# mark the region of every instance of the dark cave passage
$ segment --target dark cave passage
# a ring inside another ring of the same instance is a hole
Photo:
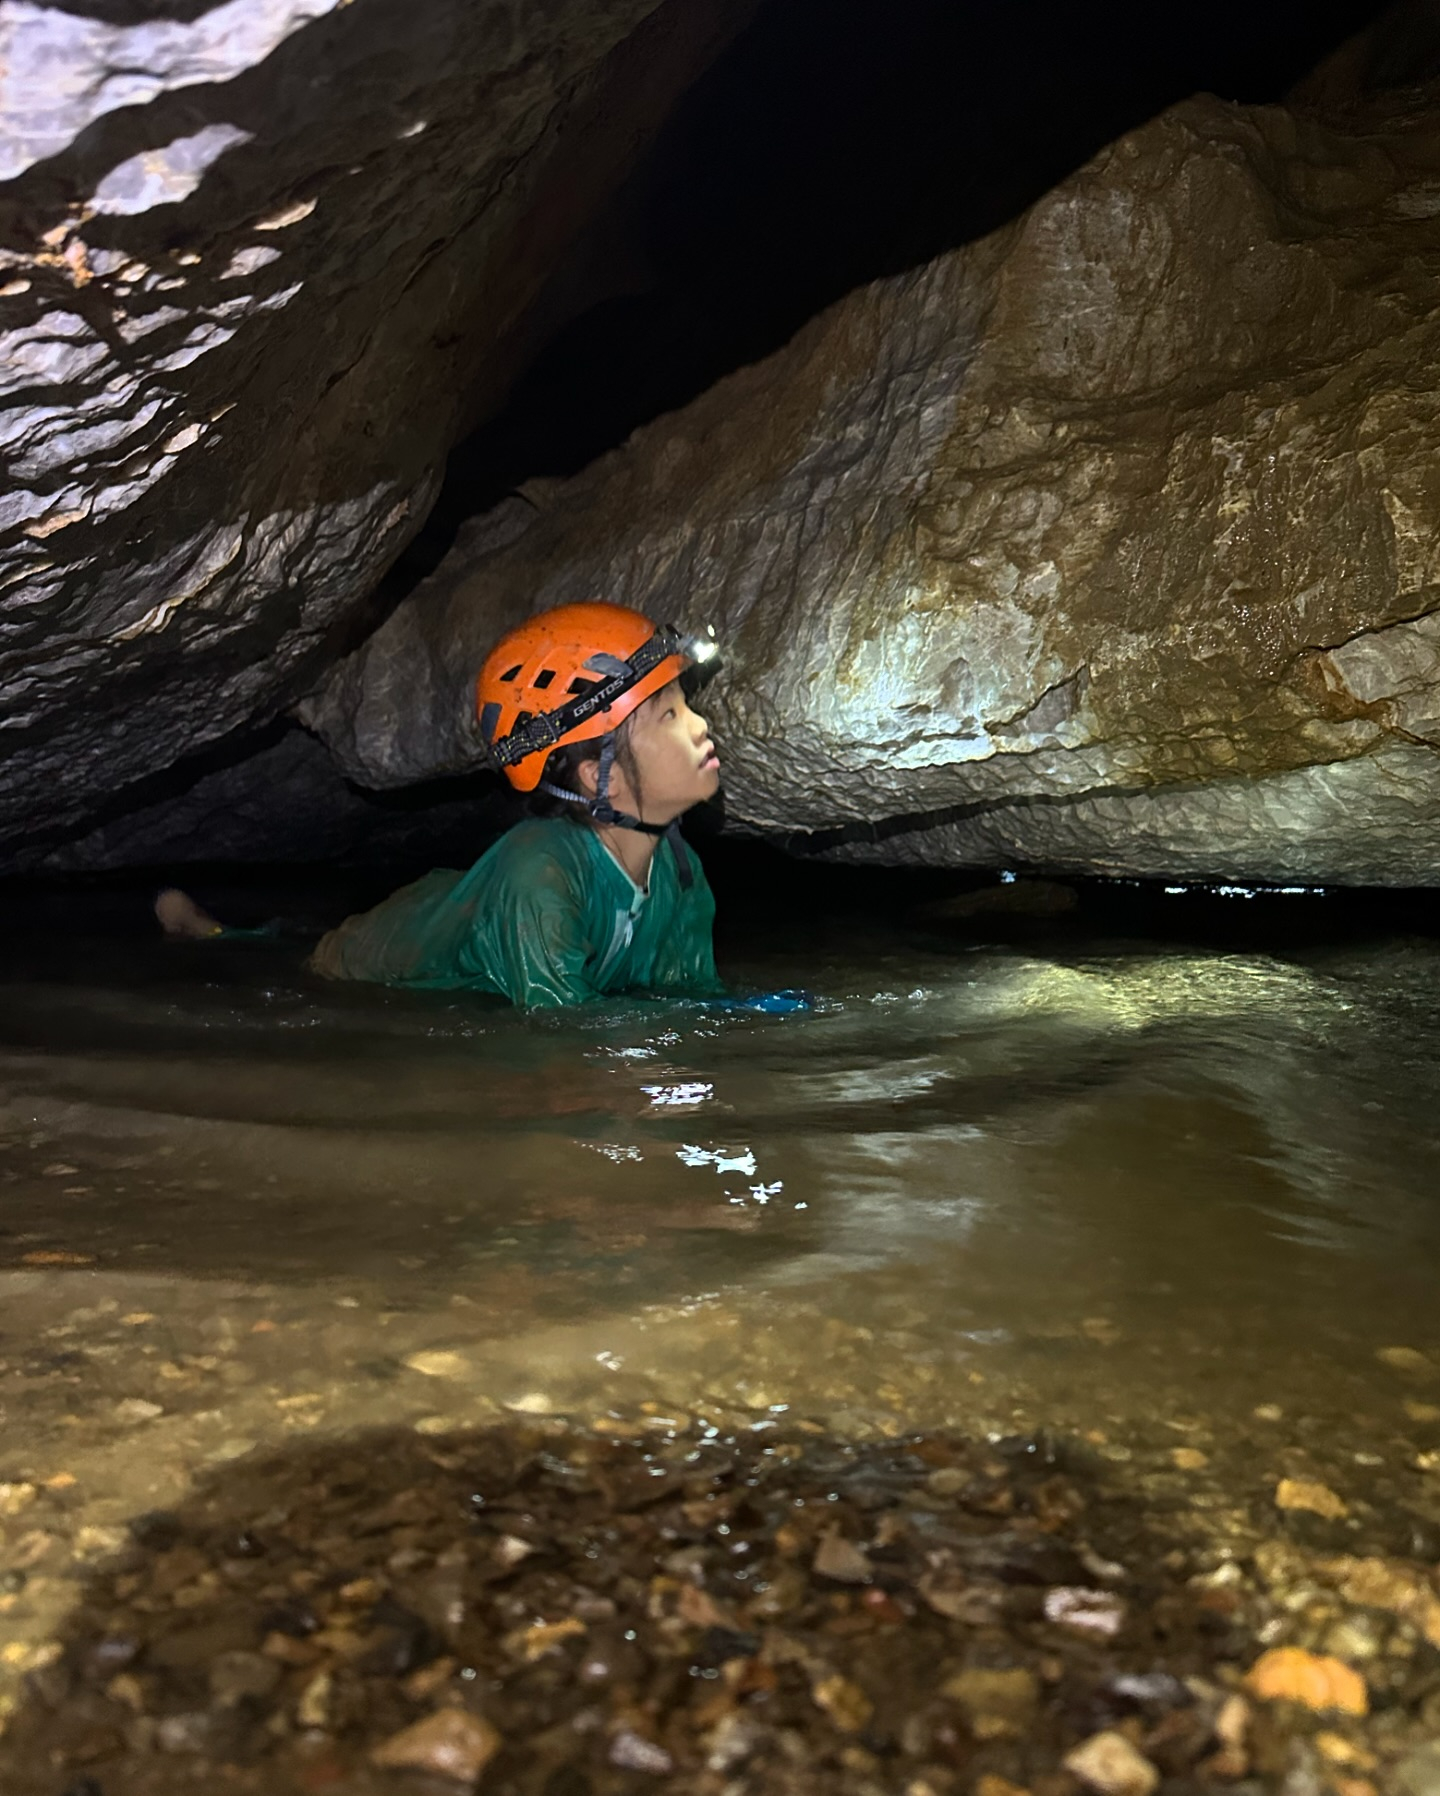
[[[1190,94],[1207,91],[1240,104],[1272,104],[1384,10],[1372,0],[1328,0],[1316,5],[1187,0],[1160,13],[1138,0],[1110,0],[1082,9],[1057,0],[911,0],[899,9],[866,0],[767,0],[753,23],[683,99],[585,249],[619,275],[619,290],[580,310],[518,378],[504,406],[456,447],[430,520],[393,569],[386,588],[396,597],[440,560],[459,525],[532,477],[567,477],[659,415],[682,406],[733,369],[768,355],[826,305],[860,285],[920,264],[1003,225],[1114,138]],[[1368,50],[1357,80],[1387,84],[1419,78],[1440,55],[1433,20],[1418,7],[1413,21],[1396,14]]]

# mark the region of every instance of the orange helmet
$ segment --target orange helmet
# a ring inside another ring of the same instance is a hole
[[[481,733],[512,786],[524,793],[536,789],[550,752],[558,745],[595,739],[613,731],[647,698],[678,677],[688,665],[714,655],[714,642],[686,638],[671,626],[657,626],[639,612],[605,601],[563,605],[536,615],[509,632],[488,656],[477,681],[477,708]]]

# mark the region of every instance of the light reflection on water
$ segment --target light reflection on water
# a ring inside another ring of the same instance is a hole
[[[0,981],[0,1482],[62,1490],[77,1565],[137,1512],[180,1502],[204,1468],[291,1440],[399,1424],[430,1435],[518,1414],[567,1413],[623,1428],[639,1417],[692,1417],[702,1432],[789,1414],[848,1431],[943,1426],[997,1435],[1052,1427],[1111,1457],[1160,1501],[1217,1520],[1269,1494],[1281,1473],[1384,1478],[1407,1518],[1440,1514],[1440,1414],[1440,1311],[1433,1298],[1440,1162],[1434,1092],[1440,952],[1422,940],[1313,952],[1213,952],[1065,936],[1045,953],[859,926],[814,930],[804,955],[753,952],[731,975],[758,990],[808,983],[827,999],[814,1015],[764,1016],[630,1002],[598,1013],[525,1019],[483,1000],[320,986],[298,971],[298,953],[248,943],[172,950],[132,930],[24,943]],[[33,1576],[2,1622],[18,1650],[58,1627],[74,1590],[64,1569]]]
[[[576,1333],[575,1363],[550,1375],[599,1403],[611,1360],[705,1390],[776,1385],[812,1411],[884,1405],[922,1420],[975,1407],[973,1376],[1019,1383],[1036,1402],[1093,1400],[1143,1414],[1163,1387],[1177,1402],[1204,1356],[1209,1405],[1247,1414],[1259,1382],[1277,1401],[1322,1404],[1385,1385],[1372,1354],[1393,1338],[1434,1345],[1430,1268],[1437,1230],[1433,1007],[1440,957],[1423,942],[1300,957],[1075,944],[1055,955],[887,937],[882,954],[858,935],[809,969],[752,959],[740,981],[767,988],[806,977],[827,999],[815,1015],[772,1017],[630,1002],[588,1015],[523,1018],[481,1000],[321,987],[284,950],[250,944],[101,956],[68,980],[12,980],[1,1025],[4,1263],[53,1249],[95,1255],[98,1279],[266,1281],[297,1314],[331,1303],[338,1283],[361,1305],[523,1367],[525,1340],[560,1323]],[[826,1323],[872,1331],[870,1365],[842,1377]]]

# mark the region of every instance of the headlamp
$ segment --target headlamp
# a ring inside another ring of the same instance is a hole
[[[504,737],[491,743],[491,759],[499,766],[511,765],[564,739],[576,727],[610,706],[665,660],[680,657],[690,664],[680,676],[687,695],[695,691],[719,669],[719,654],[713,626],[708,626],[704,634],[685,634],[672,625],[662,625],[641,647],[624,659],[601,651],[586,659],[584,666],[598,676],[592,685],[552,711],[536,714]]]

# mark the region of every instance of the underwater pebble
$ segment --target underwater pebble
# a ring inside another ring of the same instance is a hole
[[[470,1368],[467,1359],[458,1352],[445,1350],[414,1352],[402,1361],[404,1366],[427,1377],[456,1378],[463,1376]]]
[[[1376,1768],[1377,1760],[1373,1754],[1337,1733],[1329,1731],[1321,1731],[1314,1736],[1313,1744],[1323,1757],[1332,1764],[1368,1771]]]
[[[1216,1714],[1212,1725],[1214,1734],[1223,1746],[1233,1751],[1240,1751],[1244,1746],[1252,1719],[1251,1707],[1243,1695],[1233,1694],[1225,1698]]]
[[[1057,1587],[1047,1590],[1044,1600],[1044,1612],[1046,1619],[1057,1625],[1097,1638],[1112,1638],[1123,1626],[1126,1612],[1124,1603],[1112,1593],[1080,1587]]]
[[[812,1685],[812,1695],[816,1705],[822,1709],[842,1732],[859,1733],[868,1723],[873,1713],[873,1706],[858,1685],[838,1674],[817,1679]]]
[[[974,1735],[980,1740],[1022,1738],[1030,1726],[1039,1702],[1039,1681],[1033,1672],[1023,1668],[990,1670],[977,1668],[963,1671],[949,1678],[942,1687],[942,1693],[959,1704]]]
[[[333,1684],[332,1674],[327,1670],[321,1670],[305,1685],[296,1708],[296,1719],[302,1727],[322,1729],[328,1725]]]
[[[552,1624],[540,1623],[516,1631],[506,1637],[505,1643],[507,1650],[519,1655],[527,1662],[533,1662],[561,1647],[566,1640],[583,1636],[586,1632],[586,1624],[572,1616]]]
[[[548,1415],[555,1413],[556,1405],[548,1394],[539,1391],[526,1393],[503,1403],[503,1408],[519,1414]]]
[[[1357,1559],[1341,1558],[1326,1563],[1327,1574],[1338,1578],[1340,1592],[1348,1601],[1364,1607],[1389,1610],[1410,1620],[1436,1644],[1440,1644],[1440,1605],[1425,1573],[1415,1568],[1376,1558]]]
[[[202,1711],[166,1716],[160,1720],[156,1729],[156,1741],[162,1751],[173,1753],[199,1754],[209,1746],[212,1725],[210,1716]]]
[[[826,1532],[816,1549],[811,1568],[819,1576],[843,1583],[862,1584],[869,1583],[873,1575],[873,1567],[865,1552],[836,1532]]]
[[[137,1398],[129,1398],[116,1403],[112,1412],[116,1419],[128,1423],[135,1423],[152,1420],[164,1414],[163,1406],[148,1400]]]
[[[709,1770],[721,1772],[731,1770],[753,1754],[764,1739],[764,1730],[752,1716],[733,1712],[722,1717],[706,1739],[706,1765]]]
[[[251,1452],[257,1444],[252,1438],[233,1437],[222,1441],[205,1455],[206,1461],[222,1463],[241,1458]]]
[[[125,1529],[114,1525],[84,1524],[76,1531],[72,1541],[73,1552],[80,1558],[94,1558],[116,1552],[126,1544],[127,1534]]]
[[[394,1735],[371,1751],[371,1762],[381,1768],[417,1771],[473,1787],[504,1742],[498,1730],[488,1720],[459,1709],[444,1708]]]
[[[209,1682],[212,1699],[222,1708],[231,1707],[248,1698],[268,1696],[277,1686],[282,1674],[280,1665],[273,1659],[256,1652],[236,1650],[220,1654],[209,1666]]]
[[[1114,1731],[1103,1731],[1092,1736],[1065,1756],[1063,1763],[1066,1769],[1102,1796],[1147,1796],[1158,1787],[1160,1779],[1158,1770],[1124,1735]]]
[[[1314,1513],[1326,1519],[1342,1519],[1349,1514],[1348,1505],[1329,1487],[1317,1481],[1284,1478],[1278,1482],[1275,1493],[1275,1504],[1283,1510],[1292,1511],[1302,1510]]]
[[[1364,1716],[1368,1711],[1368,1693],[1362,1676],[1335,1657],[1319,1655],[1294,1647],[1278,1647],[1263,1653],[1245,1677],[1246,1689],[1263,1700],[1293,1701],[1318,1712],[1333,1711]]]
[[[608,1756],[610,1763],[622,1769],[646,1772],[657,1775],[668,1774],[673,1768],[673,1759],[662,1747],[629,1729],[620,1729],[611,1740]]]
[[[979,1778],[974,1787],[973,1796],[1030,1796],[1030,1791],[997,1774],[986,1773]],[[939,1796],[938,1788],[927,1780],[918,1779],[906,1786],[905,1796]]]

